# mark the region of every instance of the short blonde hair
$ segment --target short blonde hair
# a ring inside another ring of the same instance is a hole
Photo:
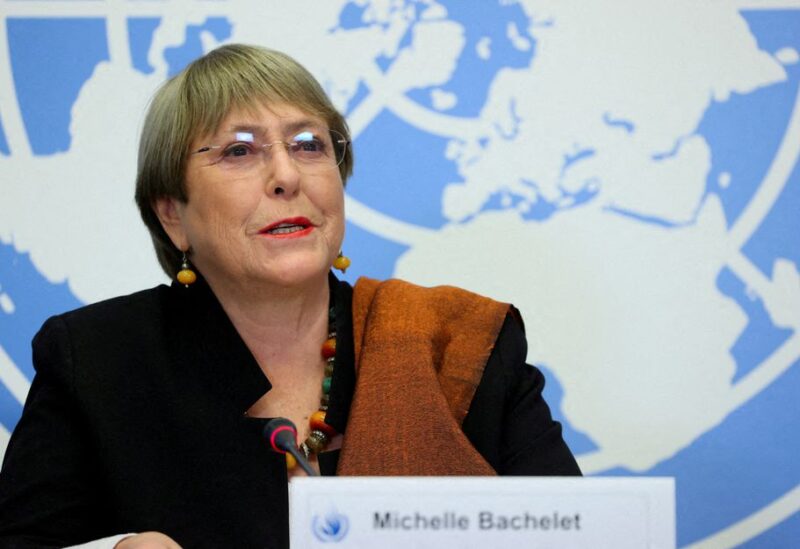
[[[216,131],[231,109],[252,107],[257,104],[287,103],[324,120],[330,129],[341,133],[349,142],[350,136],[345,119],[334,107],[320,85],[308,70],[286,54],[265,48],[238,44],[219,47],[191,63],[182,72],[163,84],[153,97],[142,130],[139,147],[135,199],[143,220],[151,235],[160,265],[171,279],[178,268],[182,254],[172,243],[159,221],[153,208],[157,199],[169,197],[185,202],[189,199],[185,187],[185,169],[190,147],[195,138]],[[343,183],[351,175],[353,167],[352,147],[348,147],[339,168]]]

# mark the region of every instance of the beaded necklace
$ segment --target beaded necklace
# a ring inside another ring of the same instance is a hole
[[[333,437],[337,434],[335,430],[325,422],[326,414],[328,408],[333,371],[335,367],[336,347],[335,312],[334,306],[330,305],[328,319],[328,336],[321,349],[321,354],[325,362],[325,367],[322,385],[322,392],[319,409],[312,414],[309,419],[310,432],[305,441],[300,444],[300,448],[308,459],[311,453],[317,455],[323,451]],[[287,452],[286,457],[287,468],[291,470],[297,465],[295,458]]]

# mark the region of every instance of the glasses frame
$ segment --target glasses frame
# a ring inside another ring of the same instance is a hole
[[[335,155],[334,159],[335,163],[330,167],[337,167],[341,165],[347,153],[347,147],[352,143],[343,134],[335,130],[328,130]],[[296,161],[290,149],[294,143],[284,140],[277,140],[272,142],[259,144],[250,143],[264,155],[274,146],[279,144],[284,146],[289,156],[296,165],[305,165]],[[226,145],[207,145],[190,152],[190,156],[207,153],[228,147],[234,143]],[[219,164],[225,156],[221,155],[217,159],[209,164],[209,166],[214,166]],[[262,161],[266,160],[266,156],[262,156]],[[304,133],[301,131],[296,134]]]

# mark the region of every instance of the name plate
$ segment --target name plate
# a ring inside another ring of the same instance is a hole
[[[514,543],[518,547],[554,548],[646,548],[673,549],[676,543],[674,478],[593,477],[587,478],[529,477],[299,477],[289,482],[291,547],[379,547],[391,549],[458,547],[484,549],[503,542]]]

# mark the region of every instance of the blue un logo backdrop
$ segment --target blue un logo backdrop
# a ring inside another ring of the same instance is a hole
[[[679,545],[698,547],[787,547],[800,537],[800,407],[800,274],[800,2],[606,1],[580,4],[538,0],[485,2],[428,1],[234,2],[96,2],[0,0],[0,433],[0,451],[17,421],[31,380],[30,339],[48,315],[164,282],[132,200],[137,135],[147,100],[158,85],[205,51],[229,41],[263,44],[290,53],[311,69],[349,120],[355,140],[356,172],[348,186],[346,251],[354,263],[346,278],[399,276],[426,285],[450,283],[517,304],[526,318],[530,358],[548,374],[547,397],[586,473],[608,475],[665,475],[677,477]]]

